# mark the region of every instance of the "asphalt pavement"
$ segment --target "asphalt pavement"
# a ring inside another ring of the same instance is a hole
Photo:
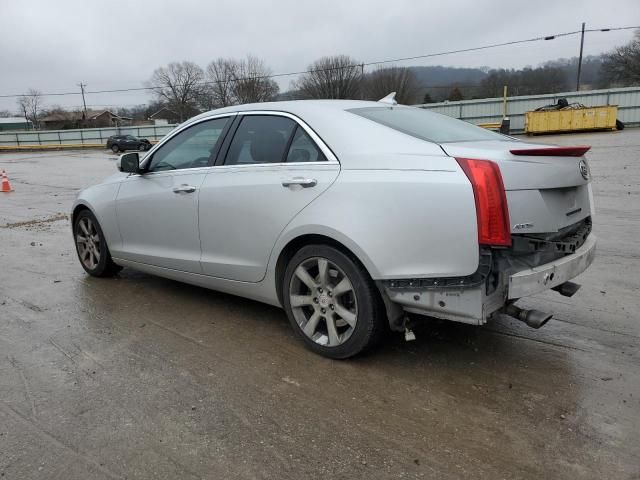
[[[619,132],[539,137],[536,141],[567,145],[588,144],[597,210],[593,228],[600,241],[594,265],[576,280],[583,288],[570,300],[551,291],[522,301],[521,305],[554,313],[554,319],[537,331],[506,317],[482,327],[426,320],[416,327],[417,340],[408,343],[395,334],[375,353],[348,361],[332,361],[310,353],[295,338],[281,309],[125,269],[114,280],[87,277],[77,261],[67,215],[77,192],[114,172],[116,156],[105,150],[0,154],[0,169],[6,169],[15,192],[0,195],[0,476],[4,479],[191,479],[422,478],[445,479],[640,479],[640,128]]]

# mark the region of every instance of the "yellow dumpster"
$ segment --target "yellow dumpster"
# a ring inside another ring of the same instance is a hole
[[[579,108],[569,107],[557,110],[552,110],[530,111],[525,113],[525,132],[528,134],[534,134],[564,132],[610,129],[616,129],[617,109],[617,105],[612,106],[582,107]]]

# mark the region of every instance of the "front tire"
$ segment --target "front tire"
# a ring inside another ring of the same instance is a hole
[[[384,307],[375,285],[368,274],[356,259],[331,246],[325,245],[309,245],[300,249],[289,262],[285,271],[282,288],[284,308],[295,332],[310,350],[327,357],[335,359],[345,359],[369,350],[378,344],[381,339],[386,321]]]
[[[119,146],[117,144],[113,144],[111,148],[112,152],[117,154],[120,150]]]
[[[114,275],[123,268],[115,264],[112,260],[104,235],[98,222],[94,215],[88,210],[83,210],[77,214],[74,223],[74,239],[79,260],[85,271],[89,274],[96,277],[109,277]]]

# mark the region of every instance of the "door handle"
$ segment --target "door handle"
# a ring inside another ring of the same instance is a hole
[[[285,187],[289,187],[295,185],[299,185],[305,188],[313,187],[317,185],[317,180],[312,178],[300,178],[296,177],[291,179],[282,181],[282,185]]]
[[[183,193],[191,193],[195,192],[196,188],[196,187],[189,185],[185,184],[181,185],[172,189],[174,193],[178,194]]]

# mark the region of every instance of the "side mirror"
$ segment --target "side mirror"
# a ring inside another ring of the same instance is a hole
[[[120,156],[117,166],[119,171],[127,173],[139,173],[140,169],[139,156],[137,152],[127,153]]]

